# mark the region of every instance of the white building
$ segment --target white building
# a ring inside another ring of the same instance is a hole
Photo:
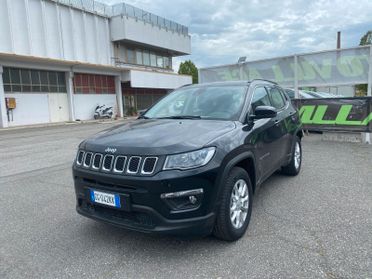
[[[172,57],[191,54],[190,36],[186,27],[124,3],[110,6],[91,0],[1,0],[0,14],[0,127],[65,121],[84,120],[93,118],[95,107],[103,104],[114,107],[118,116],[148,107],[157,99],[171,89],[191,83],[191,77],[175,74],[172,69]],[[6,103],[15,99],[16,105],[14,109]]]

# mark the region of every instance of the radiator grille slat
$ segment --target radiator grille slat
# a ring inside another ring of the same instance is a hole
[[[93,163],[92,168],[97,170],[101,167],[101,163],[103,155],[98,153],[96,153],[93,158]]]
[[[81,165],[83,163],[84,155],[84,151],[81,151],[81,149],[78,153],[76,161],[78,165]]]
[[[131,156],[129,160],[127,169],[127,173],[129,173],[134,174],[138,172],[140,166],[141,158],[142,157],[135,156]]]
[[[105,155],[103,162],[102,170],[107,172],[111,171],[114,158],[114,156],[112,155]]]
[[[85,155],[85,157],[83,165],[85,167],[90,167],[92,161],[93,153],[89,152],[88,151]]]
[[[157,157],[146,157],[144,160],[141,173],[144,174],[149,174],[153,173],[155,169],[156,163],[158,159]]]
[[[121,173],[123,172],[125,167],[126,157],[124,156],[117,156],[115,160],[114,168],[114,172]]]

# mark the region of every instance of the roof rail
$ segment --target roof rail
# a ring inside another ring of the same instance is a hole
[[[270,80],[265,79],[261,79],[258,78],[251,80],[251,82],[256,81],[264,81],[275,84],[276,85],[278,85],[278,83]]]

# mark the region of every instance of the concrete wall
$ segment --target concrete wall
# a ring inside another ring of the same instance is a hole
[[[130,17],[125,17],[117,16],[110,19],[111,38],[113,41],[126,40],[137,42],[158,47],[176,52],[180,54],[191,54],[191,40],[189,35],[185,35],[150,24]]]
[[[9,126],[14,126],[36,124],[55,122],[59,122],[68,121],[68,113],[67,94],[63,93],[42,93],[38,94],[34,93],[13,93],[11,94],[5,94],[5,97],[12,97],[16,99],[16,107],[13,111],[13,121],[10,117]]]
[[[75,120],[88,120],[93,119],[96,106],[105,104],[107,107],[112,106],[114,110],[114,117],[117,112],[117,108],[116,95],[114,94],[74,94],[74,104]]]
[[[40,57],[92,63],[93,64],[103,64],[107,65],[111,64],[112,44],[109,37],[109,19],[104,17],[88,13],[49,1],[33,0],[2,0],[0,11],[0,53],[12,53],[22,55],[30,55]]]
[[[139,88],[155,88],[174,89],[184,85],[191,84],[192,82],[192,77],[190,76],[181,75],[164,73],[153,72],[141,71],[131,70],[130,73],[131,86]]]

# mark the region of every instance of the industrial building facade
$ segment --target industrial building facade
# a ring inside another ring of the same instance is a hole
[[[113,106],[116,115],[132,114],[149,106],[164,95],[170,90],[192,82],[191,77],[175,74],[172,69],[172,57],[191,54],[190,36],[186,27],[124,3],[111,6],[91,0],[4,0],[0,13],[0,127],[92,119],[96,105]]]

